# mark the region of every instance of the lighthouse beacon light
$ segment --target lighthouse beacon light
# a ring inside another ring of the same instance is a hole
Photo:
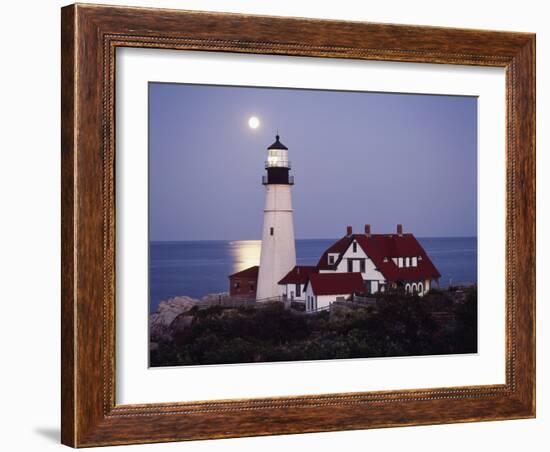
[[[280,140],[278,133],[274,143],[267,148],[267,159],[265,163],[266,174],[262,178],[262,183],[265,187],[265,199],[264,218],[260,259],[260,267],[258,277],[256,299],[261,301],[274,299],[280,296],[278,283],[296,264],[296,260],[291,193],[294,179],[290,174],[291,165],[288,156],[288,149]]]

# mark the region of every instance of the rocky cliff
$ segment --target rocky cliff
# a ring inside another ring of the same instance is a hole
[[[180,296],[168,299],[160,302],[156,312],[150,315],[149,324],[149,331],[151,348],[155,348],[157,342],[163,340],[170,340],[174,329],[173,324],[176,319],[196,307],[207,307],[218,303],[222,304],[228,297],[228,293],[221,293],[217,294],[209,294],[200,299],[197,299],[186,296]],[[181,328],[182,324],[191,322],[193,317],[189,313],[189,319],[182,319],[178,320],[178,329]]]

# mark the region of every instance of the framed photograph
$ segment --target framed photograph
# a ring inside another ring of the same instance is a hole
[[[535,417],[535,38],[534,34],[75,4],[62,9],[62,443],[77,447],[524,418]]]

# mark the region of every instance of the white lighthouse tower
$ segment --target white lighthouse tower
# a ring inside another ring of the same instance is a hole
[[[291,166],[288,158],[288,148],[281,143],[277,133],[276,140],[268,149],[268,156],[265,165],[267,174],[262,177],[262,182],[266,189],[263,229],[259,271],[256,296],[257,300],[264,300],[279,296],[278,283],[296,264],[296,258],[291,195],[291,188],[294,183],[293,176],[288,175]]]

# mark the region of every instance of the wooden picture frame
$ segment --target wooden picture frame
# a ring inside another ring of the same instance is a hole
[[[75,4],[62,8],[62,406],[62,443],[76,447],[219,438],[492,420],[530,418],[535,416],[535,38],[533,34],[289,18]],[[317,395],[309,396],[119,406],[115,402],[115,119],[114,90],[117,47],[137,47],[375,60],[504,67],[506,71],[506,384],[499,385]]]

